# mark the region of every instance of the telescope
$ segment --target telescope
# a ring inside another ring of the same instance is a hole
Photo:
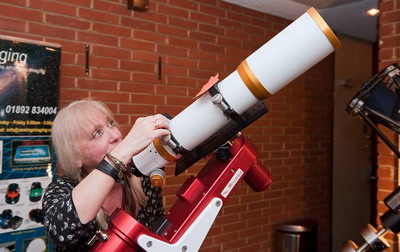
[[[400,131],[400,68],[395,64],[391,64],[380,71],[362,85],[360,89],[349,103],[346,110],[349,114],[361,117],[393,152],[400,159],[400,153],[396,146],[377,125],[379,124],[399,135]],[[384,199],[385,205],[389,208],[380,218],[382,225],[382,229],[376,230],[372,225],[368,224],[359,231],[365,242],[359,246],[350,240],[343,244],[342,252],[382,251],[383,251],[391,246],[384,236],[389,230],[396,234],[400,233],[400,186]]]
[[[269,172],[257,158],[257,150],[248,138],[239,132],[269,111],[264,101],[337,49],[341,46],[339,40],[314,8],[309,10],[240,63],[236,70],[221,81],[214,77],[203,87],[192,104],[170,120],[170,136],[156,139],[144,150],[133,158],[134,174],[155,177],[153,184],[158,184],[164,172],[161,168],[170,163],[176,163],[175,175],[178,175],[207,155],[211,154],[211,158],[196,176],[190,176],[176,192],[177,200],[166,215],[150,228],[146,228],[121,209],[117,209],[110,217],[110,225],[108,231],[99,231],[90,242],[94,244],[92,251],[198,251],[219,212],[242,179],[256,192],[263,191],[269,186],[272,180]]]
[[[391,64],[376,74],[369,80],[363,84],[358,92],[351,100],[346,109],[349,114],[353,115],[357,115],[363,119],[395,154],[400,159],[400,153],[393,143],[389,139],[376,125],[379,124],[398,134],[400,133],[400,82],[400,68],[395,64]]]

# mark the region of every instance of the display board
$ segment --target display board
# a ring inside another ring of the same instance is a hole
[[[51,139],[51,127],[57,111],[59,96],[59,87],[61,48],[58,44],[23,39],[0,35],[0,251],[49,251],[49,242],[45,234],[43,226],[42,198],[45,190],[53,178],[56,162],[52,148]]]

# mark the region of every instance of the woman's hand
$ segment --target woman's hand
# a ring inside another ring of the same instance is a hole
[[[160,114],[155,114],[157,115],[151,116],[138,118],[128,134],[124,140],[127,139],[131,141],[135,142],[135,148],[137,148],[136,154],[146,148],[154,139],[159,137],[168,135],[170,134],[169,129],[169,120],[164,116]]]
[[[157,115],[145,117],[141,117],[137,119],[130,131],[120,144],[119,144],[110,152],[117,154],[115,155],[125,162],[129,161],[131,157],[137,154],[147,147],[154,139],[159,137],[168,135],[170,134],[169,127],[169,120],[164,116],[160,114],[155,114]]]

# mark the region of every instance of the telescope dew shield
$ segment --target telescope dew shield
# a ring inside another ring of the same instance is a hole
[[[238,69],[219,84],[220,90],[224,97],[237,113],[241,114],[249,108],[255,103],[255,99],[263,100],[273,95],[288,84],[341,46],[340,42],[318,13],[314,8],[310,8],[307,12],[300,17],[265,44],[252,54],[239,65]],[[244,90],[243,83],[253,96],[253,98]],[[229,80],[229,84],[225,84],[225,80]]]
[[[288,84],[341,46],[339,40],[314,8],[310,8],[306,13],[301,16],[243,61],[236,70],[220,82],[216,84],[221,94],[226,101],[237,114],[241,115],[259,102],[273,95]],[[191,151],[229,124],[233,120],[223,114],[221,109],[213,104],[211,94],[207,92],[170,121],[170,127],[171,133],[184,149]],[[156,150],[153,144],[133,158],[136,167],[146,176],[152,168],[165,166],[173,158],[179,159],[180,155],[175,153],[168,146],[164,145],[163,156]],[[165,155],[166,151],[171,155]]]

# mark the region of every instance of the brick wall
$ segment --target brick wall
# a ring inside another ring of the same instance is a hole
[[[390,64],[395,63],[400,64],[400,0],[384,0],[380,2],[381,15],[379,21],[379,69],[383,69]],[[377,196],[378,198],[377,213],[378,211],[377,222],[380,223],[379,217],[388,210],[383,201],[392,191],[398,187],[399,183],[398,159],[383,142],[378,139],[378,191]],[[386,237],[394,244],[393,251],[399,251],[398,238],[392,234],[388,234]],[[385,133],[394,144],[399,142],[398,135],[390,131],[386,130]]]
[[[138,116],[167,112],[174,116],[194,101],[193,97],[210,76],[219,73],[221,79],[237,68],[240,62],[290,23],[286,20],[215,0],[150,0],[150,12],[136,12],[126,9],[126,0],[33,0],[3,0],[0,4],[0,34],[62,44],[61,107],[72,100],[88,97],[105,100],[117,116],[125,134]],[[330,243],[331,148],[333,85],[333,57],[330,56],[267,101],[270,112],[245,130],[258,148],[261,162],[272,171],[273,184],[267,192],[255,193],[243,182],[222,210],[202,247],[202,251],[273,251],[274,225],[294,219],[312,218],[318,221],[319,251],[328,251]],[[188,174],[195,174],[202,165],[197,164],[182,175],[174,178],[172,164],[167,170],[168,180],[164,190],[166,209],[176,200],[174,194]],[[90,74],[85,74],[85,44],[90,45]],[[158,81],[157,64],[160,56],[163,63],[162,78]]]

